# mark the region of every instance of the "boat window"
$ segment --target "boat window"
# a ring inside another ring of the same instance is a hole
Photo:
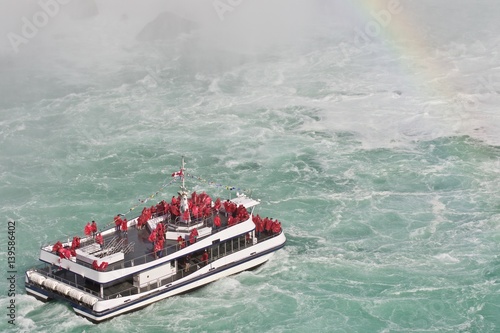
[[[212,258],[218,258],[219,256],[219,243],[218,243],[214,245],[213,244],[210,250]]]

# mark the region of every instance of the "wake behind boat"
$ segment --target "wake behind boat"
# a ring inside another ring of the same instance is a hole
[[[76,237],[64,243],[58,242],[42,247],[39,258],[44,264],[26,271],[25,282],[27,293],[43,301],[55,299],[69,302],[76,313],[94,322],[100,322],[124,313],[139,309],[157,301],[194,289],[224,277],[250,269],[266,262],[276,251],[284,246],[286,239],[279,221],[254,215],[254,209],[260,202],[242,194],[238,194],[233,198],[222,200],[218,198],[214,201],[206,192],[188,194],[185,184],[184,159],[180,171],[173,173],[174,180],[181,179],[182,183],[177,197],[173,196],[170,202],[162,201],[155,205],[143,209],[140,215],[128,221],[123,215],[115,216],[113,225],[98,232],[95,223],[85,226],[85,238]]]

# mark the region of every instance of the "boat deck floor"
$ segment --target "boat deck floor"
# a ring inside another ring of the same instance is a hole
[[[107,270],[111,270],[134,266],[150,262],[157,259],[154,252],[154,244],[148,240],[148,239],[152,232],[147,225],[140,229],[134,226],[129,228],[126,234],[121,231],[117,231],[104,237],[104,245],[116,239],[119,241],[123,240],[124,245],[126,246],[130,244],[132,251],[125,253],[124,258],[122,261],[109,265]],[[180,249],[176,240],[165,240],[163,249],[160,255],[165,256],[175,252]],[[206,220],[206,226],[212,228],[213,224],[213,219],[212,217]],[[226,218],[224,218],[226,225],[227,223]],[[221,215],[221,220],[223,219]]]
[[[114,241],[123,241],[123,245],[126,246],[130,245],[131,251],[126,253],[125,253],[124,260],[108,265],[107,271],[134,266],[150,262],[157,259],[153,250],[153,243],[148,240],[149,237],[152,231],[146,226],[139,230],[136,226],[128,227],[127,233],[118,230],[104,236],[104,246]],[[163,249],[160,255],[165,256],[175,252],[180,249],[176,240],[165,240]],[[223,212],[218,212],[221,222],[221,226],[219,230],[228,227],[227,223],[228,219]],[[213,221],[215,214],[205,220],[205,227],[214,228]],[[266,233],[262,233],[257,236],[257,242],[269,236]],[[213,229],[212,233],[217,232],[217,230]],[[78,262],[84,265],[89,265],[82,262]]]

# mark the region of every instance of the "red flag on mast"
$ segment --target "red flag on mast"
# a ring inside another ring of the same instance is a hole
[[[178,177],[176,176],[182,177],[183,175],[183,170],[181,169],[180,171],[172,173],[172,177]]]

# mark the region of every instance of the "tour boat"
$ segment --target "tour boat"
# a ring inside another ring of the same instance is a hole
[[[56,242],[41,247],[39,260],[44,264],[26,271],[25,284],[27,293],[42,301],[61,300],[68,302],[77,314],[97,323],[131,311],[137,310],[157,301],[197,288],[224,277],[253,268],[266,262],[274,253],[285,245],[286,239],[279,221],[254,215],[254,209],[260,202],[243,193],[237,193],[231,198],[213,200],[206,192],[188,194],[185,184],[186,177],[196,180],[204,180],[185,173],[184,158],[180,170],[172,174],[173,179],[160,190],[181,180],[180,192],[168,203],[164,200],[149,207],[144,207],[140,215],[127,221],[126,216],[132,213],[135,207],[126,214],[119,214],[103,230],[95,230],[89,223],[85,228],[86,236]],[[203,182],[213,186],[214,182]]]

